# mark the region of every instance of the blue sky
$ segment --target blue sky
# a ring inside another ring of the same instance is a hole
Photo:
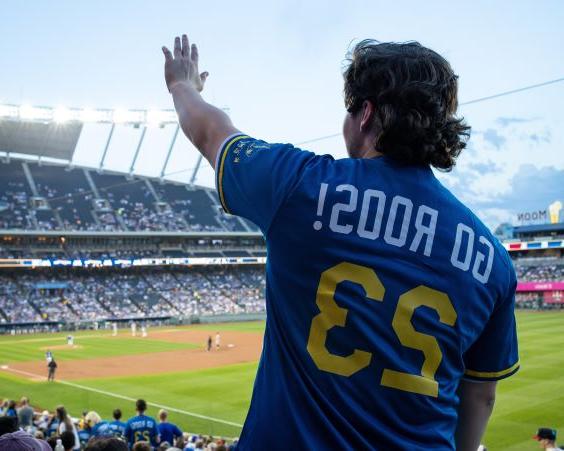
[[[369,37],[385,41],[417,40],[446,56],[460,77],[460,101],[464,101],[563,76],[564,2],[492,1],[456,2],[449,1],[409,2],[349,1],[228,1],[204,2],[180,1],[11,1],[2,2],[0,103],[99,108],[172,108],[172,104],[162,79],[162,44],[170,45],[175,34],[185,32],[200,46],[201,68],[211,72],[204,96],[217,106],[228,107],[236,126],[248,133],[270,141],[298,142],[340,132],[344,113],[341,70],[345,52],[353,41]],[[564,110],[564,83],[460,108],[473,130],[469,149],[462,154],[458,168],[440,178],[491,226],[503,220],[515,220],[515,212],[542,209],[556,199],[564,200],[564,131],[561,123]],[[159,174],[173,127],[149,131],[136,170],[149,175]],[[125,127],[116,131],[107,166],[127,170],[140,131]],[[96,164],[108,131],[106,126],[86,126],[75,156],[76,164]],[[167,172],[183,171],[194,166],[196,153],[184,137],[177,142]],[[343,140],[339,137],[306,145],[309,150],[345,157]],[[211,185],[213,172],[206,164],[198,178],[199,183]],[[185,171],[175,176],[186,181],[191,172]]]

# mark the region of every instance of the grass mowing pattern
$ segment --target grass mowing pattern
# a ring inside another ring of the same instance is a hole
[[[564,313],[550,312],[517,312],[520,344],[521,370],[509,379],[499,382],[496,405],[484,441],[489,449],[515,451],[535,448],[537,444],[530,439],[538,427],[546,426],[564,430],[564,335]],[[157,375],[77,381],[79,384],[135,398],[144,397],[150,401],[216,418],[242,423],[246,415],[257,364],[241,364],[205,370]],[[107,418],[115,407],[121,407],[125,416],[133,413],[134,403],[62,385],[30,382],[0,371],[0,397],[4,396],[17,399],[23,395],[31,396],[32,401],[43,408],[53,409],[57,403],[64,403],[73,415],[79,415],[83,409],[94,409]],[[170,419],[189,431],[215,435],[234,436],[239,435],[239,428],[172,412]],[[257,331],[264,329],[264,323],[246,323],[196,326],[212,331],[233,330]],[[4,353],[6,344],[0,337],[0,347]],[[157,409],[151,408],[150,414],[155,415]]]
[[[119,338],[108,336],[108,332],[100,333],[82,334],[82,336],[75,336],[75,344],[81,347],[77,349],[52,349],[56,360],[78,360],[125,355],[192,349],[200,347],[196,344],[186,343],[175,343],[147,338],[141,338],[126,337],[123,332]],[[45,353],[47,348],[57,346],[65,346],[66,340],[65,336],[58,335],[49,337],[36,338],[28,337],[27,339],[20,336],[11,340],[0,340],[0,364],[17,361],[24,361],[45,360]]]

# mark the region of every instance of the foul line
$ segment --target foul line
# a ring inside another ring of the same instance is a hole
[[[147,402],[148,405],[158,408],[190,416],[201,419],[207,420],[232,426],[242,428],[244,425],[220,419],[207,416],[179,409],[173,407],[151,402]],[[126,396],[78,384],[62,380],[58,380],[54,382],[61,384],[100,394],[107,396],[134,402],[136,401],[136,399]],[[2,370],[18,373],[36,378],[44,379],[44,377],[36,374],[25,371],[7,367],[3,367]]]

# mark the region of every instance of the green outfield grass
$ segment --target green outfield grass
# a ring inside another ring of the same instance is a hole
[[[144,397],[149,401],[182,410],[184,413],[172,412],[171,419],[187,430],[215,435],[234,436],[239,434],[240,428],[223,422],[242,424],[246,415],[256,369],[256,363],[226,366],[222,368],[149,376],[73,381],[73,386],[28,381],[0,370],[0,397],[18,398],[23,395],[30,396],[36,405],[51,409],[58,403],[64,403],[75,416],[85,409],[94,409],[107,418],[117,405],[128,415],[133,413],[134,405],[133,401],[112,397],[110,393],[131,398]],[[564,332],[564,313],[517,312],[520,342],[521,370],[514,376],[499,383],[496,406],[484,440],[490,450],[516,450],[537,449],[531,437],[538,427],[547,426],[559,429],[564,438]],[[239,324],[204,325],[194,326],[210,331],[221,330],[262,331],[265,323],[243,323]],[[8,350],[10,340],[19,344],[25,337],[0,337],[0,362],[13,352]],[[23,351],[33,352],[33,347],[43,347],[43,342],[26,342]],[[194,417],[191,412],[211,418],[205,419]],[[107,394],[97,393],[86,389],[104,390]],[[157,346],[171,344],[153,340]],[[27,338],[53,338],[52,334],[47,337],[32,336]],[[126,339],[111,342],[126,344]],[[157,408],[152,407],[150,413],[155,415]],[[113,356],[125,352],[116,350]],[[82,343],[86,337],[76,341]],[[99,354],[107,355],[108,350]],[[146,345],[146,341],[136,340]]]
[[[89,334],[82,334],[82,336],[75,336],[75,343],[80,347],[72,349],[52,349],[57,360],[89,359],[93,358],[170,351],[195,348],[202,345],[187,343],[175,343],[147,338],[140,339],[126,336],[123,332],[118,341],[107,332],[93,332]],[[45,337],[11,337],[13,340],[0,341],[0,364],[12,361],[30,361],[44,359],[46,350],[51,349],[55,346],[65,346],[66,340],[66,335],[56,334],[55,336]]]

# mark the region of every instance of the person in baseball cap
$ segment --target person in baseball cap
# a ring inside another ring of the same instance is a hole
[[[539,428],[537,432],[532,438],[539,442],[539,447],[547,451],[562,451],[561,448],[557,447],[555,443],[556,442],[557,430],[550,428]]]
[[[51,447],[45,441],[36,439],[24,431],[19,430],[15,432],[5,434],[0,437],[0,451],[51,451]]]

